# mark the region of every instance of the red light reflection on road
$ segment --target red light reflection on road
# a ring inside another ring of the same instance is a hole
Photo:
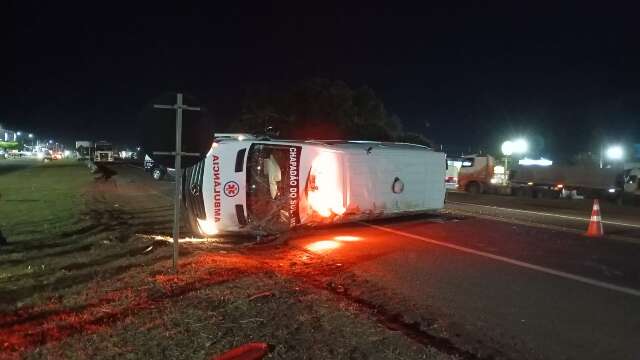
[[[313,252],[320,253],[335,249],[341,246],[339,242],[331,240],[323,240],[321,241],[317,241],[310,244],[306,246],[306,249]]]
[[[351,242],[358,241],[362,240],[362,238],[357,236],[341,235],[340,236],[336,236],[335,235],[334,240],[345,242]]]

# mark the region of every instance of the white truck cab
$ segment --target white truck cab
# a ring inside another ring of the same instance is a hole
[[[439,210],[444,206],[444,182],[446,162],[444,153],[434,152],[430,148],[414,144],[361,141],[298,141],[261,139],[245,134],[218,134],[206,158],[186,171],[183,196],[191,226],[203,235],[228,234],[272,234],[284,232],[294,227],[352,221]]]

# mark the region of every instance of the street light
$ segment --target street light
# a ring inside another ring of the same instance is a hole
[[[527,152],[528,150],[528,144],[526,140],[521,138],[516,140],[513,143],[513,152],[519,154],[523,154]]]
[[[528,150],[528,144],[526,140],[522,138],[520,138],[512,141],[508,140],[502,143],[501,149],[504,156],[504,170],[505,182],[508,175],[508,163],[509,157],[513,154],[525,154]]]
[[[624,151],[621,145],[614,145],[607,148],[606,153],[607,158],[611,160],[621,160],[624,156]]]
[[[31,151],[33,152],[35,151],[34,144],[34,135],[31,133],[29,133],[28,136],[29,139],[31,139]]]
[[[528,150],[528,142],[524,139],[520,138],[512,141],[510,140],[503,142],[501,148],[503,155],[507,156],[511,156],[513,154],[525,154]]]
[[[514,143],[511,141],[506,141],[502,144],[501,148],[503,155],[508,156],[512,155],[514,150]]]

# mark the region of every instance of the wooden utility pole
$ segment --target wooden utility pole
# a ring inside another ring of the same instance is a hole
[[[175,154],[175,166],[176,182],[174,198],[174,212],[173,235],[173,269],[177,274],[177,266],[179,251],[178,252],[179,246],[178,245],[180,233],[180,215],[182,196],[182,178],[181,155],[194,155],[192,154],[182,153],[181,148],[182,126],[182,114],[183,110],[201,111],[199,107],[191,107],[183,104],[183,94],[178,92],[176,104],[172,105],[154,105],[154,108],[161,109],[176,109],[176,148],[175,152],[154,152],[154,154],[165,155],[171,155]]]

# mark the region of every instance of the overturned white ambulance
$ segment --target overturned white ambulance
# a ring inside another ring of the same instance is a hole
[[[444,206],[446,154],[433,151],[427,147],[411,144],[362,141],[299,141],[260,139],[247,134],[217,134],[213,144],[205,159],[188,169],[185,174],[183,197],[190,225],[196,231],[206,236],[221,234],[245,234],[260,235],[281,233],[296,227],[363,220],[438,210]]]

